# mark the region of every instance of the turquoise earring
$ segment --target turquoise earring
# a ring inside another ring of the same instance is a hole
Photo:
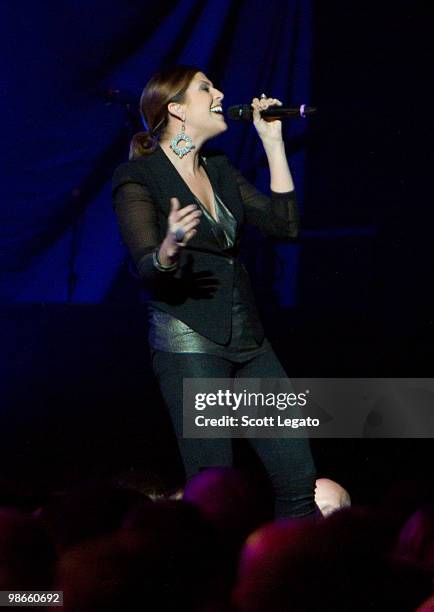
[[[183,119],[181,128],[181,132],[176,135],[170,142],[170,148],[181,158],[195,148],[191,138],[185,133],[185,124]],[[179,146],[180,141],[186,143],[182,146]]]

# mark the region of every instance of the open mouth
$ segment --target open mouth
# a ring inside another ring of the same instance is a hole
[[[215,106],[210,108],[210,112],[217,114],[222,116],[223,114],[223,109],[221,105],[217,105]]]

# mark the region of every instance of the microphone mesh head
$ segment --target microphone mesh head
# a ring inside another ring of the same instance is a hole
[[[232,106],[227,109],[227,117],[232,120],[242,120],[247,121],[251,119],[252,115],[252,109],[247,103],[242,105],[238,105]]]

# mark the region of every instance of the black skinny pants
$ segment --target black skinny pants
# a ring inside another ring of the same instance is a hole
[[[168,408],[178,441],[180,451],[184,464],[187,479],[196,474],[203,468],[214,466],[232,467],[233,462],[232,439],[191,439],[183,438],[183,378],[288,378],[273,349],[243,363],[237,363],[221,357],[200,353],[173,353],[155,350],[152,353],[153,368],[157,377],[164,400]],[[315,469],[308,439],[298,438],[253,438],[248,441],[264,466],[274,491],[276,518],[305,516],[314,513],[316,509],[314,501]]]

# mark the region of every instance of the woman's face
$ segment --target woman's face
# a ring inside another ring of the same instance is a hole
[[[186,92],[184,102],[182,105],[185,116],[186,133],[196,134],[205,138],[210,138],[223,132],[228,128],[222,112],[222,107],[223,93],[216,89],[204,73],[199,72],[195,74]]]

